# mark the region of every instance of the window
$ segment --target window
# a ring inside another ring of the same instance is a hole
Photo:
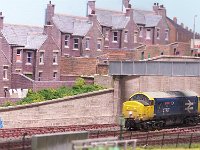
[[[109,30],[107,28],[105,35],[105,40],[108,41],[109,39]]]
[[[90,48],[90,39],[88,38],[86,38],[86,50],[89,50]]]
[[[101,41],[100,38],[97,42],[97,50],[101,50]]]
[[[128,31],[125,31],[124,40],[124,42],[128,42]]]
[[[144,58],[144,52],[141,52],[141,60],[145,59]]]
[[[32,52],[27,52],[27,64],[31,64],[32,62]]]
[[[147,29],[146,32],[146,39],[151,39],[151,29]]]
[[[54,71],[53,74],[53,79],[56,80],[57,78],[57,71]]]
[[[77,49],[79,48],[79,39],[74,39],[74,47],[72,48]]]
[[[156,38],[159,39],[160,39],[160,29],[157,29],[156,34]]]
[[[42,76],[42,72],[41,70],[38,74],[38,81],[41,81]]]
[[[17,52],[16,60],[17,62],[21,62],[22,61],[21,57],[22,58],[21,54],[22,50],[18,49]]]
[[[141,25],[139,28],[139,37],[143,37],[143,27]]]
[[[55,52],[53,54],[53,64],[58,64],[58,54],[59,53]]]
[[[7,80],[8,78],[8,66],[4,66],[3,69],[3,80]]]
[[[116,42],[118,41],[118,32],[113,32],[113,41]]]
[[[169,30],[167,28],[165,31],[165,40],[168,40],[169,36]]]
[[[39,63],[40,64],[44,64],[44,52],[40,52]]]
[[[65,41],[64,44],[65,42],[65,47],[69,47],[69,43],[70,35],[66,34],[68,35],[65,35]]]
[[[134,43],[137,43],[138,32],[134,32]]]

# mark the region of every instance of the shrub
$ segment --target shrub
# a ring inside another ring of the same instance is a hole
[[[73,86],[78,87],[83,87],[86,83],[84,79],[79,77],[79,79],[78,77],[75,81],[75,85]]]

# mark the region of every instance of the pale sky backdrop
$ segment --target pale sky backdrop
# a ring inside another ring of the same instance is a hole
[[[5,23],[16,24],[22,24],[42,26],[44,25],[44,14],[46,6],[49,0],[0,0],[0,9],[5,17]],[[132,7],[137,9],[152,10],[152,5],[153,7],[154,2],[159,2],[157,3],[162,4],[166,7],[168,17],[172,18],[176,16],[179,24],[182,23],[192,29],[194,24],[194,16],[197,15],[195,21],[196,27],[195,31],[200,32],[200,0],[131,0]],[[51,0],[54,5],[55,3],[55,12],[63,14],[70,14],[80,16],[86,16],[86,8],[87,0]],[[121,10],[122,6],[122,0],[96,0],[96,7],[114,10]]]

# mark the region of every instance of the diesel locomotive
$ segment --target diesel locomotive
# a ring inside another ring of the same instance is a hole
[[[123,103],[122,114],[125,120],[125,128],[129,130],[150,130],[161,129],[167,126],[174,125],[197,125],[200,121],[200,100],[198,96],[195,92],[189,91],[167,91],[165,92],[139,92],[132,95],[129,100]]]

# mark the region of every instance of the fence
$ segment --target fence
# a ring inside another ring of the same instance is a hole
[[[128,140],[115,140],[112,138],[104,138],[102,139],[92,139],[77,141],[73,141],[72,144],[73,150],[121,150],[121,149],[125,150],[129,149],[130,150],[135,150],[136,148],[136,139]]]

